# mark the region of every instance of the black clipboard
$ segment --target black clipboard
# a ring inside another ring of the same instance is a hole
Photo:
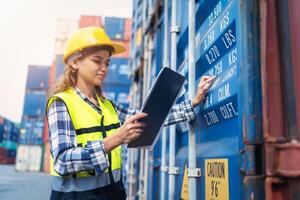
[[[161,129],[172,107],[178,96],[185,81],[185,77],[178,73],[168,68],[163,68],[160,72],[151,88],[149,93],[142,107],[141,111],[146,113],[149,115],[145,118],[139,121],[146,123],[146,126],[143,133],[135,140],[129,143],[128,146],[130,148],[148,148],[152,149],[157,141],[160,135]]]

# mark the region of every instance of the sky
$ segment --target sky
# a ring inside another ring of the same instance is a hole
[[[132,14],[132,0],[1,0],[0,13],[0,69],[0,116],[7,118],[15,122],[21,122],[25,92],[27,69],[28,65],[51,65],[54,58],[54,45],[57,19],[79,19],[80,15],[113,16],[131,18]]]

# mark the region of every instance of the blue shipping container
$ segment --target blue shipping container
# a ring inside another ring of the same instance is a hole
[[[25,100],[24,104],[23,115],[28,116],[32,116],[36,117],[44,115],[46,103],[46,91],[27,91],[25,94]]]
[[[124,35],[125,19],[123,18],[110,17],[106,17],[105,20],[105,30],[107,34],[108,34],[111,39],[117,39],[122,40],[124,39]]]
[[[37,144],[39,145],[43,143],[43,134],[44,124],[42,120],[33,118],[29,118],[31,119],[24,120],[22,121],[21,126],[19,138],[19,143],[22,144]]]
[[[241,1],[235,0],[229,1],[222,0],[218,1],[204,1],[197,4],[196,14],[197,18],[196,27],[196,85],[198,84],[202,75],[216,75],[217,79],[208,94],[203,106],[198,111],[197,117],[198,125],[196,129],[197,151],[197,167],[201,168],[203,176],[197,179],[197,198],[202,199],[214,198],[231,199],[250,199],[249,193],[244,193],[244,189],[253,190],[250,186],[251,184],[244,185],[244,180],[248,173],[253,173],[257,167],[255,160],[247,160],[246,155],[249,154],[254,155],[253,148],[245,148],[244,142],[251,143],[257,143],[261,129],[260,113],[261,108],[260,99],[260,90],[253,90],[260,87],[260,80],[258,58],[258,53],[252,49],[258,42],[256,30],[251,27],[254,24],[257,11],[253,5],[249,2],[242,6]],[[177,153],[176,163],[180,168],[175,196],[180,196],[183,181],[184,167],[188,161],[188,148],[182,146]],[[183,24],[183,29],[178,41],[177,49],[183,52],[178,58],[178,66],[186,62],[188,49],[187,26]],[[263,194],[253,191],[251,195],[256,199],[263,199]],[[217,174],[214,168],[221,169],[224,174]],[[244,166],[240,161],[246,162],[252,162]],[[249,18],[253,20],[251,23],[246,23]],[[240,44],[244,41],[244,47]],[[250,138],[256,138],[255,142]],[[240,153],[246,151],[245,155]],[[181,71],[188,71],[186,68]],[[244,140],[249,137],[249,141]],[[240,173],[242,169],[245,173]],[[187,11],[187,5],[185,7]]]
[[[20,129],[15,125],[14,125],[11,136],[10,135],[10,140],[14,142],[17,142],[18,140],[19,133]]]
[[[23,144],[30,144],[32,128],[32,121],[28,120],[22,120],[21,125],[19,137],[18,143]]]
[[[11,136],[13,132],[14,127],[14,123],[7,119],[4,119],[3,130],[3,140],[10,140]]]
[[[4,126],[4,118],[0,116],[0,145],[2,141],[3,140]]]
[[[7,152],[7,157],[12,158],[16,158],[16,149],[8,149]]]
[[[104,84],[103,86],[103,90],[105,97],[109,99],[117,102],[124,105],[124,106],[128,107],[129,103],[129,89],[130,85],[116,84]]]
[[[110,84],[130,84],[130,72],[129,59],[125,58],[111,58],[110,61],[109,70],[107,75],[104,81],[105,84],[109,83]]]
[[[49,71],[50,67],[48,66],[40,66],[30,65],[28,68],[28,73],[27,77],[26,90],[47,90],[48,88]]]
[[[195,13],[196,30],[195,41],[196,80],[194,84],[197,86],[203,74],[217,77],[203,104],[196,109],[196,121],[195,125],[196,133],[196,165],[201,171],[201,176],[196,178],[196,189],[197,199],[230,199],[234,200],[243,199],[264,199],[263,187],[264,179],[255,179],[263,176],[262,156],[261,147],[262,140],[261,97],[259,51],[259,8],[256,1],[226,0],[205,0],[196,2]],[[177,41],[177,70],[187,78],[189,73],[188,64],[188,1],[177,1],[177,23],[180,28]],[[180,169],[175,181],[176,185],[174,199],[181,199],[182,189],[187,190],[184,185],[184,170],[188,162],[188,124],[178,124],[176,138],[176,165]],[[158,65],[161,65],[163,58],[160,54],[159,46],[164,47],[160,34],[160,22],[159,18],[150,29],[154,44],[154,51],[151,58],[151,77],[156,75]],[[159,167],[159,148],[155,148],[148,163],[151,169],[146,171],[154,177],[147,177],[147,196],[150,200],[158,197],[153,195],[158,191],[159,180],[153,169]],[[188,84],[186,84],[177,102],[178,103],[188,99]],[[133,19],[133,28],[138,26],[138,19]],[[252,186],[255,185],[261,186],[259,190]],[[138,59],[132,61],[139,63]],[[131,52],[137,52],[136,48]],[[145,188],[139,188],[142,192]]]

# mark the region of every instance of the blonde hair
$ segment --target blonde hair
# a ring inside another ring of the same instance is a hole
[[[53,86],[50,90],[50,97],[60,92],[63,92],[69,89],[76,87],[77,81],[77,70],[76,70],[72,67],[70,63],[65,66],[63,73],[56,82],[55,82]],[[88,49],[83,50],[82,57],[76,59],[80,60],[84,59],[87,55],[91,55],[90,54],[100,50],[107,50],[111,56],[113,50],[112,47],[108,46],[98,46],[96,47],[92,47]],[[102,92],[102,90],[100,86],[95,86],[95,94],[99,96],[101,100],[104,100],[105,98]]]

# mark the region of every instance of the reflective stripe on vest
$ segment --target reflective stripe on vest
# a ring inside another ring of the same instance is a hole
[[[55,99],[61,99],[65,103],[67,108],[76,132],[76,138],[78,145],[84,147],[88,141],[94,141],[101,140],[105,137],[115,133],[119,126],[119,120],[115,109],[112,104],[109,100],[101,100],[98,97],[98,102],[102,112],[102,116],[86,102],[76,93],[74,89],[70,89],[64,92],[59,93],[50,98],[48,102],[47,109]],[[121,169],[121,154],[122,152],[121,145],[110,152],[110,159],[107,153],[107,158],[110,163],[110,168],[103,173],[107,173],[111,170],[116,170]],[[50,174],[53,176],[61,176],[53,169],[54,163],[52,157],[50,160]],[[76,173],[76,177],[86,177],[91,176],[91,172],[84,171]]]

